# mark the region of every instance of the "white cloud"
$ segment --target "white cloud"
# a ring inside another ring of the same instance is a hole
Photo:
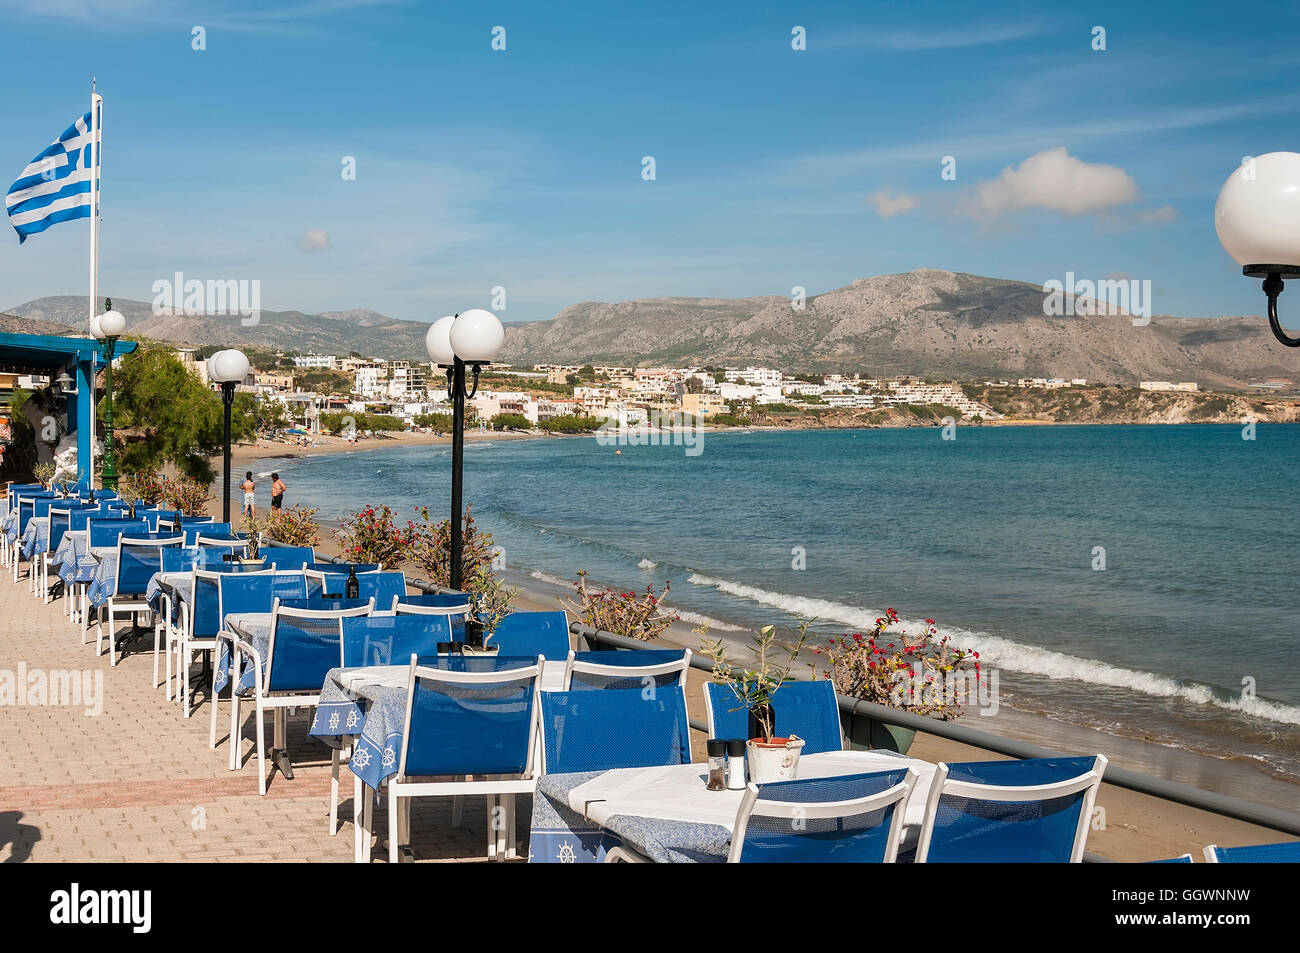
[[[1148,224],[1165,224],[1174,221],[1178,216],[1178,210],[1169,204],[1157,208],[1142,210],[1137,213],[1137,218],[1142,222]]]
[[[919,199],[914,196],[901,192],[891,193],[885,190],[880,190],[867,196],[867,202],[874,206],[876,213],[883,219],[888,219],[900,214],[906,213],[914,209],[919,203]]]
[[[979,218],[993,218],[1023,209],[1044,209],[1057,211],[1065,215],[1076,215],[1103,210],[1136,199],[1139,191],[1132,177],[1118,167],[1086,162],[1071,155],[1063,146],[1032,154],[1016,167],[1007,166],[998,178],[975,184],[971,211]]]
[[[329,236],[326,231],[318,229],[307,229],[300,241],[300,246],[303,250],[311,252],[324,250],[329,247]]]
[[[898,52],[959,49],[1014,42],[1039,36],[1046,32],[1046,26],[1042,24],[1018,22],[1001,24],[969,25],[950,29],[902,30],[854,28],[829,31],[812,39],[820,49],[859,49]]]

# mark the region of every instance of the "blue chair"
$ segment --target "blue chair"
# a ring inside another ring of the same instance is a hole
[[[227,522],[216,522],[210,521],[203,523],[182,522],[181,526],[187,546],[195,546],[198,537],[229,537],[232,533],[231,524]]]
[[[638,688],[595,691],[542,692],[543,773],[566,773],[689,763],[691,759],[685,693],[679,687],[647,694]]]
[[[838,706],[832,681],[822,679],[806,681],[786,681],[773,696],[772,706],[775,717],[775,733],[782,737],[796,735],[806,741],[801,753],[805,755],[829,751],[842,751],[844,746]],[[729,686],[711,682],[704,685],[709,737],[734,739],[749,738],[748,711],[742,706]]]
[[[692,654],[690,649],[680,650],[609,651],[568,652],[564,679],[564,691],[617,689],[644,689],[652,684],[657,688],[678,687],[684,690]]]
[[[168,548],[180,549],[183,545],[183,538],[179,536],[168,538],[136,538],[125,535],[118,538],[116,572],[114,589],[106,604],[110,658],[110,665],[116,666],[115,644],[117,615],[124,612],[133,615],[141,611],[150,611],[145,597],[149,582],[162,570],[162,552]],[[99,644],[104,634],[101,623],[96,653],[100,651]],[[155,639],[159,635],[155,629]]]
[[[451,618],[443,616],[385,616],[347,619],[343,620],[344,667],[404,664],[413,655],[424,657],[436,657],[438,643],[456,641]]]
[[[282,571],[287,570],[302,571],[306,565],[314,561],[315,556],[313,547],[271,546],[265,546],[262,551],[274,567]]]
[[[181,681],[181,696],[184,718],[190,718],[192,711],[188,674],[196,652],[216,653],[218,634],[223,629],[223,618],[220,611],[220,579],[228,573],[239,572],[238,564],[227,566],[204,565],[197,561],[193,566],[191,596],[182,620],[178,649],[177,673]],[[210,736],[210,746],[215,747],[215,738]]]
[[[214,522],[214,517],[205,515],[186,515],[178,511],[173,511],[165,515],[160,515],[158,522],[160,529],[167,531],[180,531],[182,527]]]
[[[362,573],[358,574],[358,597],[363,599],[374,598],[376,606],[387,606],[392,604],[393,598],[406,594],[406,585],[404,573],[397,571],[383,571]],[[346,591],[347,574],[317,574],[307,571],[308,587],[308,595],[314,597],[323,597],[327,594],[343,595]]]
[[[238,684],[240,667],[234,648],[235,639],[227,630],[227,620],[231,614],[273,613],[280,600],[300,600],[305,597],[306,583],[302,573],[268,570],[253,566],[245,567],[237,563],[211,564],[205,568],[205,585],[215,585],[217,629],[213,637],[214,647],[223,637],[232,644],[230,681],[232,686]],[[238,705],[232,702],[230,769],[238,767]],[[210,714],[210,748],[215,748],[218,701],[214,693]],[[213,550],[202,549],[200,554],[211,557]]]
[[[513,612],[502,619],[489,643],[497,646],[501,654],[513,656],[544,656],[549,659],[566,659],[570,648],[569,625],[566,613],[562,610],[543,612]]]
[[[157,532],[159,528],[159,521],[163,516],[169,512],[157,506],[153,507],[143,506],[137,505],[135,513],[136,518],[143,518],[149,523],[151,532]]]
[[[93,508],[89,505],[66,500],[58,501],[49,510],[49,540],[46,550],[41,556],[41,584],[44,602],[49,603],[49,561],[58,548],[71,525],[71,516],[74,511],[82,511]]]
[[[773,862],[895,863],[902,832],[905,812],[918,776],[912,768],[885,772],[749,785],[737,814],[728,863]]]
[[[89,533],[88,543],[91,548],[116,546],[122,535],[143,538],[149,533],[146,520],[134,520],[112,517],[91,518],[88,523]]]
[[[436,664],[420,665],[413,654],[410,659],[404,733],[397,774],[388,780],[389,860],[397,863],[400,846],[410,840],[410,798],[485,794],[490,798],[489,817],[496,817],[499,802],[501,823],[488,825],[488,858],[515,856],[515,793],[532,793],[536,787],[535,729],[542,659],[534,658],[487,657],[438,659]],[[374,790],[366,786],[364,816],[369,819]],[[422,781],[418,778],[465,778],[470,775],[479,780]]]
[[[1077,757],[940,764],[931,785],[916,857],[917,862],[1081,862],[1096,795],[1108,760],[1100,753],[1094,757]]]
[[[1154,861],[1150,861],[1149,863],[1192,863],[1193,859],[1191,853],[1187,853],[1174,858],[1162,859]]]
[[[1300,841],[1273,844],[1223,848],[1213,845],[1206,846],[1203,850],[1206,863],[1300,863]]]
[[[391,610],[398,614],[459,615],[468,616],[470,609],[470,595],[462,593],[439,593],[437,594],[420,594],[416,595],[406,594],[395,596],[391,604]]]
[[[273,608],[264,671],[256,648],[240,639],[235,645],[237,654],[245,656],[254,667],[255,681],[253,694],[256,708],[257,749],[259,772],[259,794],[265,795],[267,785],[264,713],[268,708],[276,713],[276,750],[283,750],[287,720],[285,716],[289,707],[316,707],[327,672],[343,665],[342,623],[345,618],[370,614],[370,604],[352,609],[328,610],[288,609],[277,602]],[[238,724],[239,694],[232,691],[233,717]],[[232,741],[239,736],[237,728],[232,734]]]

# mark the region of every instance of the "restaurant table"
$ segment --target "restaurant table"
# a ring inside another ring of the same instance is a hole
[[[21,549],[23,558],[30,560],[43,553],[48,549],[49,535],[49,526],[47,520],[34,518],[29,523],[23,534]]]
[[[672,863],[725,862],[743,790],[707,791],[707,765],[696,764],[543,775],[539,780],[533,807],[529,862],[548,863],[600,863],[611,848],[623,845],[654,861]],[[915,850],[936,765],[887,751],[820,752],[799,758],[798,778],[802,780],[913,768],[919,776],[905,812],[899,857]]]

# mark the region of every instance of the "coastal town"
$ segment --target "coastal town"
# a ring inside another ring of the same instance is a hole
[[[668,421],[687,426],[730,426],[769,422],[835,420],[850,416],[912,413],[923,420],[1006,423],[1025,417],[1007,404],[1008,396],[1072,391],[1082,394],[1106,385],[1090,380],[1040,377],[963,382],[926,379],[914,375],[879,379],[858,374],[791,373],[765,366],[721,367],[696,365],[639,367],[606,364],[521,366],[497,363],[484,368],[478,390],[466,403],[467,419],[476,426],[494,429],[590,430],[598,426],[628,428]],[[427,363],[350,355],[252,354],[249,373],[235,389],[281,408],[273,418],[301,436],[344,431],[350,419],[368,424],[354,429],[422,430],[447,428],[452,412],[443,371]],[[1141,381],[1137,393],[1192,395],[1202,393],[1195,381]],[[204,351],[183,346],[174,352],[179,361],[209,387]],[[1269,379],[1251,389],[1258,396],[1284,395],[1295,391],[1291,380]],[[16,378],[0,386],[38,388],[47,381]]]

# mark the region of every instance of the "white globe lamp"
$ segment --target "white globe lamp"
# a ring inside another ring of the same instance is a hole
[[[1274,336],[1287,347],[1300,347],[1300,338],[1290,337],[1281,326],[1277,314],[1277,299],[1284,287],[1284,279],[1300,279],[1300,152],[1274,152],[1246,159],[1232,172],[1220,191],[1215,208],[1215,226],[1218,237],[1225,250],[1241,267],[1247,277],[1263,278],[1263,290],[1268,300],[1268,316]]]
[[[457,318],[453,316],[446,316],[439,319],[431,325],[426,333],[426,350],[432,362],[436,365],[449,367],[454,364],[455,353],[450,342],[450,331]]]
[[[499,352],[504,342],[504,329],[497,317],[489,311],[482,309],[471,309],[460,314],[452,324],[449,335],[450,343],[455,355],[468,364],[490,363]]]

